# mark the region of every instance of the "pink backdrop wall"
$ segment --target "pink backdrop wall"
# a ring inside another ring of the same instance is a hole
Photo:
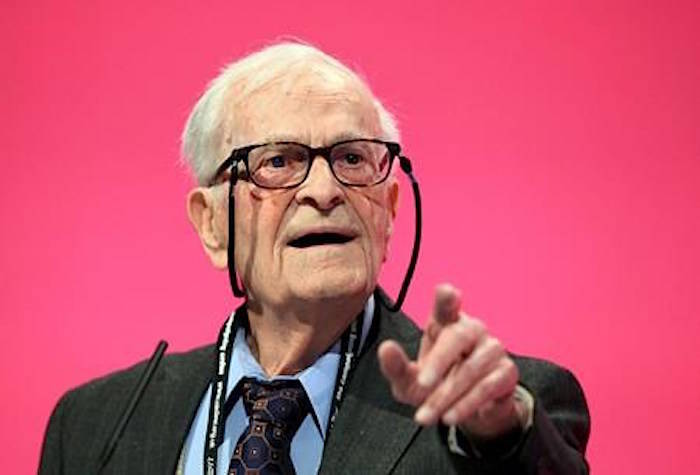
[[[700,379],[698,266],[700,262],[700,92],[700,16],[697,2],[626,1],[561,2],[403,1],[376,2],[151,2],[4,2],[0,18],[1,70],[0,273],[0,451],[5,473],[34,473],[45,423],[58,397],[69,387],[148,356],[159,338],[168,338],[174,351],[210,342],[232,305],[225,274],[211,271],[185,218],[184,197],[191,182],[177,163],[179,133],[190,107],[205,84],[224,63],[285,34],[305,38],[360,69],[401,122],[405,149],[414,161],[424,191],[425,237],[418,273],[405,307],[421,322],[427,314],[434,284],[449,280],[463,289],[468,311],[483,318],[512,350],[553,359],[573,369],[585,387],[594,421],[588,456],[596,474],[695,474],[699,469]],[[411,195],[405,187],[399,230],[383,280],[394,295],[409,254],[412,229]]]

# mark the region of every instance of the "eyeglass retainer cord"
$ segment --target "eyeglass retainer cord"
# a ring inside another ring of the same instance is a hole
[[[415,218],[415,227],[413,247],[410,261],[399,292],[396,302],[392,303],[386,299],[382,299],[383,305],[391,312],[396,312],[400,310],[405,299],[418,259],[421,240],[422,226],[422,218],[421,197],[418,183],[412,171],[412,165],[409,159],[402,155],[398,155],[399,163],[401,168],[410,180],[414,198]],[[239,285],[235,269],[235,258],[234,254],[235,244],[235,213],[234,188],[238,180],[237,168],[239,163],[236,159],[232,165],[232,171],[230,175],[229,186],[228,246],[227,250],[228,256],[228,273],[231,288],[234,296],[240,298],[245,297],[246,293]]]

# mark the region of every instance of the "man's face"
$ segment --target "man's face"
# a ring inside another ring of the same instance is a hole
[[[314,157],[308,177],[300,186],[287,190],[264,190],[247,181],[239,181],[235,189],[236,223],[235,257],[237,270],[252,299],[272,305],[285,305],[297,300],[311,301],[350,297],[366,297],[375,287],[382,262],[385,258],[398,196],[398,185],[393,177],[379,185],[361,188],[344,186],[335,179],[326,161],[321,157]],[[381,136],[378,118],[370,98],[356,87],[329,88],[319,85],[318,79],[310,79],[283,91],[272,89],[257,93],[238,110],[235,136],[229,138],[231,148],[280,140],[290,140],[316,147],[330,145],[346,138],[372,138]],[[312,239],[313,245],[297,246],[299,237],[323,233],[339,234],[350,240],[341,243]]]

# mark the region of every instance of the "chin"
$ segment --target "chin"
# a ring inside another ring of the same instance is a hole
[[[373,289],[373,285],[370,285],[366,272],[353,272],[350,270],[345,269],[339,273],[337,269],[332,271],[309,272],[301,278],[295,281],[290,290],[298,298],[306,300],[330,300],[354,297],[360,295],[368,295]]]

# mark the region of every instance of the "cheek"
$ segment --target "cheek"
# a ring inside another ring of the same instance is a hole
[[[361,219],[365,226],[367,234],[371,242],[376,259],[381,259],[385,249],[387,240],[390,221],[390,212],[386,205],[386,200],[384,194],[370,194],[363,196],[356,207]]]
[[[261,256],[260,251],[267,250],[266,255],[274,247],[284,215],[289,203],[288,193],[273,192],[247,187],[236,190],[236,247],[257,259]]]

